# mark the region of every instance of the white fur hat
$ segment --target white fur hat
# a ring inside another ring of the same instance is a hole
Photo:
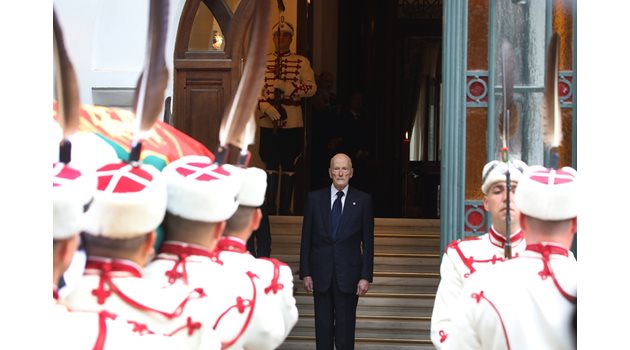
[[[285,32],[291,34],[293,37],[294,33],[294,28],[292,24],[286,21],[282,22],[278,22],[274,25],[272,29],[272,33],[277,33],[278,29],[278,25],[280,29],[280,32]]]
[[[507,170],[509,167],[510,175],[510,181],[518,182],[527,167],[525,163],[519,160],[513,159],[507,163],[495,160],[488,162],[484,167],[482,171],[482,184],[481,188],[483,193],[487,194],[490,187],[495,183],[501,181],[505,182]]]
[[[87,214],[88,220],[85,231],[89,234],[119,239],[131,238],[154,231],[161,223],[164,217],[166,208],[166,186],[162,174],[153,166],[145,164],[133,165],[121,162],[108,164],[98,169],[96,173],[98,182],[93,204]]]
[[[64,239],[69,238],[78,233],[83,229],[85,212],[86,207],[92,199],[96,188],[96,180],[93,174],[81,172],[63,163],[54,163],[53,168],[53,239]]]
[[[170,163],[163,171],[167,183],[168,197],[167,208],[170,213],[191,220],[207,222],[220,222],[229,219],[234,213],[238,207],[237,197],[239,189],[241,172],[239,168],[228,164],[222,165],[213,162],[208,156],[186,156]]]
[[[239,204],[243,206],[259,207],[264,203],[267,184],[267,173],[261,169],[253,167],[242,170],[243,174],[242,176],[241,187],[238,196]]]
[[[578,209],[577,172],[574,168],[564,167],[558,170],[550,169],[540,166],[532,166],[525,173],[517,187],[514,200],[522,213],[535,218],[552,221],[569,219],[577,217]]]
[[[105,164],[114,163],[119,161],[116,151],[108,142],[94,132],[78,131],[68,137],[72,146],[71,151],[71,160],[70,164],[73,168],[92,173]],[[53,153],[53,162],[59,162],[59,144],[63,137],[63,132],[61,126],[55,120],[51,120],[53,124],[52,128],[54,147],[52,147]]]

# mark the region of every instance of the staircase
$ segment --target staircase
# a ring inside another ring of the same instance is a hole
[[[367,295],[359,298],[357,313],[355,349],[362,350],[378,350],[434,349],[429,336],[431,314],[436,291],[439,282],[440,234],[439,220],[423,219],[401,219],[375,218],[374,265],[374,278]],[[315,341],[313,297],[305,292],[298,275],[300,242],[302,216],[270,216],[272,239],[272,257],[280,259],[290,265],[294,274],[295,294],[299,312],[299,320],[286,341],[278,348],[284,350],[315,350]]]

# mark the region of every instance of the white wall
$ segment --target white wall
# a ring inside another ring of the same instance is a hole
[[[147,41],[149,5],[148,0],[54,0],[54,7],[63,31],[67,49],[78,76],[82,103],[93,104],[92,88],[134,88],[143,65]],[[177,28],[185,0],[171,0],[170,5],[169,28],[166,52],[166,60],[170,72],[167,96],[172,96],[173,53]]]

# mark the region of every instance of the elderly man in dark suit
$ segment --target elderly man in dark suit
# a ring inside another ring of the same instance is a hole
[[[337,350],[354,349],[356,311],[358,297],[366,294],[373,275],[373,257],[374,223],[371,195],[349,186],[349,182],[353,175],[352,161],[346,154],[340,153],[331,158],[329,172],[333,185],[308,193],[302,229],[300,263],[300,275],[306,291],[314,295],[316,342],[317,350],[332,350],[334,345]]]

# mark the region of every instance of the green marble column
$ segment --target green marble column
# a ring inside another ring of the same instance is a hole
[[[467,26],[468,0],[460,1],[444,1],[443,6],[444,15],[443,40],[443,48],[444,52],[442,65],[443,77],[443,90],[441,172],[440,203],[441,235],[441,244],[442,252],[450,241],[462,237],[464,230],[464,208],[466,149],[466,84]]]

